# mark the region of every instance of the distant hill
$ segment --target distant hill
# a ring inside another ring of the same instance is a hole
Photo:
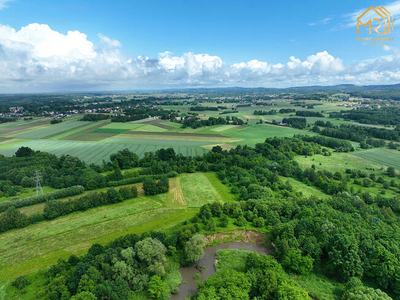
[[[361,92],[384,91],[391,91],[398,90],[400,94],[400,84],[386,85],[363,85],[343,84],[338,85],[330,86],[306,86],[283,88],[271,88],[257,87],[253,88],[241,87],[231,87],[209,88],[192,88],[172,89],[168,89],[162,90],[168,92],[189,92],[187,91],[196,92],[229,92],[227,91],[236,92],[245,91],[254,92],[258,92],[281,93],[285,92],[308,93],[313,92],[311,93],[330,92],[328,93],[337,92]]]

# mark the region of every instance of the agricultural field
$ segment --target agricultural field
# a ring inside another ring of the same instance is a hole
[[[120,140],[117,142],[103,142],[105,143],[93,142],[70,141],[62,140],[31,140],[16,144],[0,150],[0,153],[7,156],[11,156],[22,146],[29,147],[32,149],[48,152],[59,156],[62,155],[73,155],[89,163],[101,164],[103,160],[107,160],[111,154],[123,149],[126,148],[136,153],[141,157],[147,152],[163,148],[173,147],[177,153],[182,153],[185,155],[200,155],[207,150],[196,146],[189,145],[191,146],[180,145],[176,142],[167,141],[163,144],[159,145],[160,141],[144,140],[146,139],[128,140]]]
[[[214,146],[219,145],[224,149],[230,149],[236,146],[245,144],[253,146],[257,143],[262,142],[268,137],[281,136],[289,137],[299,133],[308,133],[305,131],[266,124],[248,126],[218,125],[194,129],[190,128],[183,129],[179,123],[157,120],[144,120],[143,122],[115,123],[108,120],[96,122],[87,122],[79,121],[74,117],[59,124],[51,125],[47,119],[18,122],[14,124],[0,127],[0,154],[11,157],[22,146],[29,147],[34,150],[44,151],[58,155],[73,155],[89,163],[101,164],[103,160],[108,160],[111,153],[127,148],[142,157],[147,152],[154,151],[158,149],[172,147],[176,152],[185,155],[198,156],[210,150]],[[19,128],[18,132],[13,130]]]
[[[34,150],[46,151],[58,155],[74,155],[88,163],[100,164],[109,159],[110,154],[126,148],[143,157],[146,152],[171,147],[178,153],[185,155],[198,156],[210,150],[217,145],[227,150],[239,145],[246,145],[253,146],[270,137],[291,137],[295,134],[315,134],[307,129],[301,130],[284,126],[277,126],[270,124],[273,120],[280,121],[285,117],[293,117],[293,113],[257,116],[252,114],[256,109],[267,110],[278,110],[282,108],[294,108],[298,110],[308,110],[294,105],[288,100],[275,100],[271,106],[249,106],[239,107],[238,112],[223,114],[219,111],[198,111],[198,116],[203,119],[211,117],[237,117],[248,123],[244,125],[218,125],[195,128],[182,128],[182,124],[150,117],[146,119],[122,123],[112,122],[108,119],[95,122],[81,121],[82,115],[77,115],[63,119],[62,123],[50,125],[51,118],[41,118],[0,125],[0,154],[11,156],[22,146],[30,147]],[[325,118],[311,117],[306,118],[308,123],[312,124],[318,119],[328,120],[335,123],[348,122],[328,118],[328,112],[348,109],[338,103],[322,102],[322,105],[316,105],[312,111],[324,112]],[[189,101],[187,104],[177,105],[160,105],[155,107],[185,113],[189,112],[192,105]],[[228,109],[237,106],[235,102],[223,104]],[[222,106],[216,102],[203,104],[212,107]],[[308,104],[318,103],[309,100]],[[258,123],[263,119],[263,124]]]
[[[57,134],[61,134],[75,128],[79,127],[83,127],[88,124],[87,122],[77,121],[71,121],[69,122],[62,122],[62,123],[44,127],[39,129],[29,130],[25,131],[25,132],[14,135],[12,136],[16,138],[17,138],[40,139],[48,137],[50,137]]]
[[[400,170],[400,152],[398,151],[391,150],[379,148],[373,148],[375,149],[370,149],[362,151],[358,151],[354,153],[355,156],[363,158],[388,167],[393,167],[396,169]]]

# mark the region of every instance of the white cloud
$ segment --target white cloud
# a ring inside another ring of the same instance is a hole
[[[13,0],[0,0],[0,10],[1,10],[7,7],[7,3],[10,2],[15,1]]]
[[[120,47],[123,45],[119,42],[121,41],[111,39],[108,37],[100,33],[99,32],[98,36],[100,39],[101,43],[102,43],[109,46],[110,47]]]
[[[358,18],[371,6],[369,6],[344,15],[343,18],[344,18],[344,22],[341,27],[343,28],[347,28],[354,27],[357,25],[357,18]],[[383,5],[392,15],[393,19],[398,16],[400,15],[400,1],[396,1]],[[372,11],[370,11],[362,18],[367,20],[371,18],[372,16],[376,17]],[[394,25],[398,24],[398,21],[394,21]]]
[[[309,26],[324,25],[329,24],[332,19],[331,17],[326,17],[328,18],[325,18],[316,22],[308,23]]]
[[[365,84],[394,83],[400,79],[400,49],[385,47],[388,55],[345,66],[340,58],[335,57],[325,50],[311,55],[303,60],[294,56],[290,57],[287,62],[272,63],[256,60],[227,64],[218,56],[188,52],[179,56],[167,51],[159,54],[157,58],[150,58],[146,56],[128,57],[121,51],[121,43],[102,34],[98,35],[99,40],[96,44],[89,40],[85,34],[78,31],[70,31],[65,34],[60,33],[43,24],[31,24],[18,30],[0,24],[0,92],[8,92],[92,90],[152,88],[201,86],[250,86],[283,87],[287,86],[348,83]]]

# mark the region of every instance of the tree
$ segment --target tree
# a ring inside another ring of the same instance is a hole
[[[192,159],[189,163],[188,169],[187,172],[190,173],[194,173],[196,170],[196,164],[194,160]]]
[[[249,294],[251,285],[246,275],[242,273],[232,270],[227,270],[222,272],[218,272],[210,277],[204,282],[200,284],[197,299],[200,300],[218,299],[219,300],[226,299],[245,300],[249,300]]]
[[[289,282],[287,281],[282,283],[277,292],[277,300],[309,300],[310,298],[307,291],[301,288],[296,286],[293,282]]]
[[[156,182],[153,178],[149,177],[146,177],[143,182],[143,188],[145,195],[156,195],[158,191],[158,188]]]
[[[93,293],[86,291],[85,291],[77,294],[72,297],[71,296],[71,300],[97,300],[97,298]]]
[[[388,176],[393,177],[397,176],[396,175],[396,172],[394,168],[395,167],[389,167],[388,166],[387,171]]]
[[[382,291],[378,289],[375,289],[363,286],[359,286],[345,292],[342,297],[342,300],[392,300],[392,298]]]
[[[132,198],[136,198],[138,196],[138,192],[137,187],[133,186],[132,188],[131,186],[131,192]]]
[[[160,276],[156,275],[152,276],[150,281],[148,285],[148,291],[152,299],[162,299],[166,292],[166,284],[162,281]]]
[[[28,147],[21,147],[16,151],[15,156],[18,157],[29,157],[34,155],[35,153],[35,151]]]
[[[229,222],[228,216],[225,214],[223,214],[220,219],[219,227],[223,227],[224,228],[228,226]]]
[[[197,234],[192,237],[186,242],[184,250],[186,261],[190,264],[196,262],[203,257],[204,253],[203,249],[204,245],[205,247],[206,241],[203,235]]]
[[[70,293],[66,285],[67,283],[66,277],[62,275],[58,275],[60,276],[55,277],[50,283],[48,287],[49,289],[49,298],[52,299],[60,299],[64,300],[70,299]]]
[[[285,255],[283,260],[282,265],[285,269],[289,269],[295,272],[296,273],[303,275],[307,275],[312,271],[313,267],[313,263],[314,259],[308,256],[303,257],[301,253],[301,250],[297,249],[291,248],[286,255]]]
[[[347,281],[351,277],[361,277],[363,273],[362,263],[358,253],[359,251],[357,242],[354,237],[342,234],[335,234],[328,245],[328,252],[329,262],[328,267],[332,273],[336,275],[339,280],[343,281]]]
[[[168,192],[169,188],[169,181],[168,177],[164,175],[160,179],[157,183],[157,193],[164,193]]]
[[[113,188],[109,188],[111,189],[108,189],[106,195],[107,193],[107,198],[109,203],[117,203],[122,201],[123,200],[121,196],[118,192],[118,191]]]
[[[167,262],[165,255],[166,251],[167,251],[164,245],[157,239],[152,239],[150,237],[136,243],[135,247],[135,251],[140,261],[147,266],[149,272],[161,276],[165,276],[165,269]]]
[[[120,191],[118,191],[123,200],[127,200],[128,199],[133,198],[132,191],[133,190],[129,187],[123,187],[118,190]]]
[[[96,285],[94,281],[86,274],[85,274],[83,275],[82,275],[81,279],[79,282],[78,288],[78,292],[94,292],[96,288]]]
[[[34,187],[35,185],[35,181],[32,177],[30,178],[26,176],[24,176],[21,181],[21,186],[26,187]]]
[[[16,287],[18,290],[22,290],[23,289],[30,284],[30,283],[26,277],[26,276],[23,275],[18,277],[12,282],[12,286]]]

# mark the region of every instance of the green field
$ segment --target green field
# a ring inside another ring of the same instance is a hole
[[[87,131],[95,127],[99,126],[99,124],[104,124],[105,122],[106,121],[102,121],[98,122],[85,122],[89,124],[75,128],[71,129],[72,130],[63,131],[62,133],[54,135],[49,139],[52,139],[57,140],[62,139],[75,134],[85,131]]]
[[[6,201],[8,200],[12,200],[12,199],[17,197],[22,198],[30,197],[36,195],[36,187],[32,188],[24,188],[22,192],[17,194],[16,196],[10,196],[8,197],[4,196],[0,198],[0,202]],[[42,188],[44,193],[48,193],[57,190],[53,188],[48,186],[43,186]]]
[[[73,155],[89,163],[101,164],[103,160],[108,160],[111,154],[123,149],[127,148],[136,153],[141,157],[147,152],[163,148],[173,147],[177,153],[182,153],[185,155],[201,155],[208,150],[201,148],[198,146],[189,146],[179,145],[179,142],[170,143],[161,144],[157,141],[147,140],[143,139],[134,141],[122,143],[123,140],[118,143],[112,141],[107,143],[91,142],[70,141],[62,140],[31,140],[8,147],[0,150],[0,153],[6,156],[12,156],[22,146],[30,147],[34,150],[38,150],[48,152],[59,156],[62,155]],[[189,142],[193,144],[197,142]]]
[[[233,197],[225,186],[219,181],[214,173],[195,173],[193,174],[183,174],[178,177],[170,179],[170,189],[167,193],[154,196],[144,196],[140,184],[135,184],[140,192],[139,197],[116,204],[93,208],[83,212],[77,212],[49,221],[40,222],[21,229],[11,230],[0,235],[0,290],[8,280],[22,274],[28,274],[53,264],[60,258],[68,258],[71,254],[82,255],[94,243],[104,244],[120,236],[130,233],[140,233],[152,230],[165,230],[194,215],[202,204],[217,201],[232,201]],[[43,205],[40,204],[24,208],[30,210],[37,208],[42,211]]]
[[[103,160],[108,160],[111,154],[126,148],[136,153],[139,157],[143,157],[144,153],[164,148],[172,147],[176,152],[184,155],[195,156],[202,155],[217,145],[228,150],[236,146],[245,144],[253,146],[257,143],[262,142],[268,137],[290,137],[296,134],[308,132],[287,127],[275,126],[266,124],[246,126],[224,125],[218,125],[193,129],[184,127],[179,123],[158,120],[151,118],[134,122],[122,123],[111,122],[107,120],[96,122],[87,122],[77,121],[82,117],[78,115],[64,120],[59,124],[51,125],[49,118],[26,121],[19,121],[14,124],[0,125],[0,154],[11,156],[22,146],[29,147],[35,150],[43,151],[58,155],[73,155],[89,163],[101,164]],[[242,114],[231,114],[239,116],[253,113],[254,107],[245,107]],[[207,117],[212,115],[219,116],[217,112],[206,112]],[[184,111],[189,106],[178,106],[179,110]],[[258,119],[252,118],[250,124],[255,123]],[[288,106],[284,102],[283,107]]]
[[[283,177],[281,178],[285,181],[289,181],[294,191],[299,192],[301,192],[303,196],[307,198],[313,196],[321,198],[326,198],[327,196],[326,194],[314,187],[310,186],[307,185],[293,178]]]
[[[264,142],[266,138],[275,137],[291,137],[295,134],[301,134],[310,133],[303,130],[296,129],[288,127],[271,125],[265,124],[260,125],[255,125],[245,128],[241,130],[226,134],[229,136],[239,138],[244,141],[232,143],[235,144],[245,144],[253,146],[257,143]]]
[[[348,153],[338,153],[334,152],[331,156],[313,155],[315,156],[296,156],[295,159],[299,164],[301,168],[308,168],[315,164],[316,170],[328,170],[331,172],[344,172],[348,169],[360,169],[362,170],[373,169],[377,170],[386,168],[385,165]]]
[[[371,149],[360,151],[354,152],[353,154],[358,157],[366,159],[385,166],[388,167],[393,167],[399,170],[400,170],[400,152],[398,151],[391,150],[379,148],[373,148],[375,149]]]
[[[50,125],[50,118],[43,118],[26,121],[21,121],[11,124],[0,125],[0,154],[11,156],[22,146],[59,155],[73,155],[89,163],[101,164],[103,160],[108,161],[110,154],[126,148],[134,152],[141,157],[147,152],[154,151],[158,149],[172,147],[177,153],[194,156],[202,155],[217,145],[227,150],[239,145],[246,145],[253,146],[271,137],[291,137],[295,134],[315,134],[306,130],[268,124],[256,124],[261,119],[271,122],[294,114],[282,114],[262,116],[252,115],[255,109],[269,110],[293,107],[289,101],[283,100],[274,101],[274,106],[262,107],[252,106],[240,107],[238,113],[220,115],[220,111],[211,111],[199,112],[198,116],[201,118],[235,116],[249,122],[249,125],[218,125],[196,128],[182,128],[182,124],[153,118],[124,123],[112,122],[105,120],[97,122],[86,122],[78,121],[83,116],[77,115],[64,119],[61,124]],[[343,108],[336,103],[323,102],[323,105],[315,106],[314,111],[321,111],[325,113]],[[187,105],[169,106],[157,106],[186,113],[192,104]],[[312,123],[316,120],[321,118],[308,117],[307,121]],[[238,103],[223,103],[230,108]],[[207,105],[216,107],[221,104],[214,102]],[[339,120],[328,119],[334,122],[344,122]],[[386,164],[380,160],[375,162]],[[305,110],[304,108],[294,107],[298,109]]]
[[[75,121],[71,121],[69,122],[64,122],[57,124],[48,126],[43,128],[37,129],[30,131],[25,131],[25,132],[14,135],[15,138],[42,139],[56,134],[62,134],[62,133],[75,128],[87,125],[88,123],[89,122]]]
[[[150,124],[142,123],[117,123],[113,122],[101,128],[108,129],[122,129],[126,131],[136,131],[155,132],[162,132],[166,131],[166,129],[156,126]]]
[[[211,203],[217,201],[223,201],[224,196],[219,194],[216,188],[213,187],[205,174],[201,173],[195,173],[191,174],[181,174],[181,184],[184,196],[189,207],[200,207],[207,203]]]

